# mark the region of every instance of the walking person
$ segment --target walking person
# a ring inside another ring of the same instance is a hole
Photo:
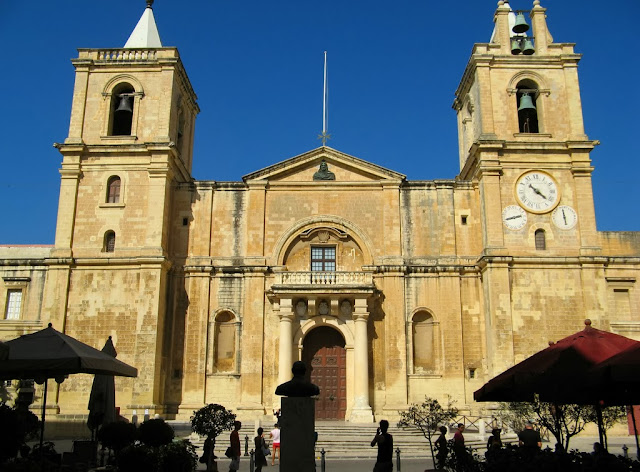
[[[229,471],[235,471],[239,470],[239,462],[241,454],[241,450],[240,439],[238,431],[240,430],[241,426],[241,421],[234,421],[234,429],[230,435],[231,461],[229,467]]]
[[[388,420],[381,420],[375,436],[371,442],[371,447],[378,446],[378,451],[376,463],[373,469],[373,472],[392,472],[393,468],[393,464],[392,460],[393,456],[393,436],[387,432],[389,425]]]
[[[280,427],[279,423],[276,423],[273,430],[270,431],[270,437],[272,441],[273,452],[272,453],[272,466],[275,464],[276,452],[278,456],[278,462],[280,459]]]
[[[459,423],[453,439],[454,441],[453,447],[453,451],[455,455],[456,461],[456,466],[457,470],[466,470],[468,459],[467,452],[465,446],[465,440],[463,434],[465,427],[463,423]]]
[[[444,426],[439,427],[440,435],[435,442],[436,454],[436,469],[444,469],[446,458],[448,454],[448,449],[446,435],[448,429]]]
[[[255,451],[255,472],[261,472],[263,466],[267,466],[266,455],[270,452],[265,442],[263,435],[264,430],[260,426],[257,431],[257,435],[254,439]]]

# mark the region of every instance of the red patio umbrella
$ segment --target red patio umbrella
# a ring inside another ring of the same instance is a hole
[[[474,400],[479,401],[497,401],[532,402],[537,394],[540,401],[559,404],[587,404],[594,405],[598,413],[598,424],[601,443],[603,436],[600,408],[603,397],[603,388],[596,388],[592,378],[592,368],[626,349],[640,346],[639,342],[616,334],[592,328],[590,320],[585,320],[585,329],[560,340],[495,377],[474,393]]]
[[[598,391],[598,396],[606,405],[630,405],[638,458],[640,458],[640,443],[638,439],[638,434],[634,409],[632,405],[640,405],[640,345],[633,345],[596,366],[590,371],[589,388]]]
[[[635,346],[640,347],[640,343],[626,337],[593,328],[590,320],[585,320],[585,329],[562,339],[519,363],[492,379],[474,393],[474,400],[479,401],[533,401],[536,394],[541,401],[561,403],[582,404],[593,404],[601,400],[597,396],[599,389],[589,388],[588,379],[592,368],[624,350]]]

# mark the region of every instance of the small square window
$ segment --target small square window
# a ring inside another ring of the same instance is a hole
[[[461,218],[461,224],[463,225],[467,225],[468,216],[466,215],[462,215]]]
[[[182,219],[182,222],[183,226],[188,226],[189,221],[186,217]]]

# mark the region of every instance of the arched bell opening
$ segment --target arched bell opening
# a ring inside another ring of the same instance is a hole
[[[345,339],[337,329],[327,326],[320,326],[310,331],[303,340],[302,361],[307,365],[307,378],[321,389],[315,405],[315,420],[344,420],[347,406],[346,351]]]
[[[539,88],[537,84],[530,80],[523,80],[517,84],[516,88],[517,108],[519,127],[519,133],[539,133],[539,127],[538,110],[536,104]]]
[[[131,135],[132,131],[134,99],[134,90],[133,86],[127,83],[121,83],[114,88],[111,98],[110,113],[110,130],[109,135],[116,136],[126,136]]]

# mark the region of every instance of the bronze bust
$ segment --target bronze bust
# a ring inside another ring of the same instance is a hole
[[[313,181],[322,180],[335,180],[335,174],[328,170],[328,165],[323,158],[319,166],[319,170],[313,174]]]
[[[309,397],[319,395],[320,391],[318,386],[305,379],[306,365],[301,361],[296,361],[293,365],[292,370],[293,376],[292,380],[279,385],[276,389],[275,393],[276,395],[292,397]]]

